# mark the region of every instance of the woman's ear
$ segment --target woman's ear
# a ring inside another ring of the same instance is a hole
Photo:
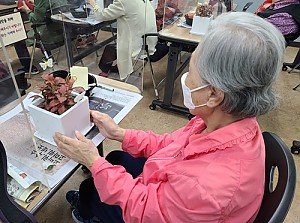
[[[224,98],[224,92],[223,92],[219,89],[215,87],[211,86],[209,86],[210,91],[209,92],[209,98],[207,102],[207,106],[213,108],[218,106],[223,102]]]

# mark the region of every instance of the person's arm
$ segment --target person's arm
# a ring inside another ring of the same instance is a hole
[[[179,129],[172,133],[168,133],[160,135],[156,134],[151,131],[147,131],[147,132],[139,130],[127,129],[126,132],[125,136],[122,143],[122,149],[130,154],[135,157],[148,157],[170,144],[176,139],[185,131],[186,127],[184,127]]]
[[[109,139],[118,141],[122,143],[122,149],[127,152],[136,157],[145,156],[143,157],[148,157],[170,144],[177,139],[183,134],[193,128],[194,124],[197,119],[193,118],[186,126],[175,131],[173,133],[160,135],[154,133],[150,131],[147,132],[139,130],[127,129],[123,129],[113,121],[113,119],[106,114],[93,110],[90,111],[91,117],[91,121],[96,125],[100,132],[104,137]],[[90,156],[94,154],[88,150],[94,151],[95,147],[89,140],[77,133],[77,140],[58,134],[54,135],[54,140],[59,147],[67,156],[88,167],[92,166],[94,159],[95,161],[99,156]],[[86,148],[86,150],[80,149],[82,148]]]
[[[136,157],[145,156],[143,157],[148,157],[153,154],[157,151],[173,142],[177,138],[185,131],[189,129],[193,125],[194,121],[191,121],[186,127],[179,129],[174,132],[170,134],[165,134],[161,135],[155,134],[150,131],[147,132],[139,130],[125,129],[122,128],[113,121],[113,119],[106,114],[97,111],[91,110],[91,115],[92,121],[97,127],[102,135],[106,138],[117,141],[122,142],[122,146],[123,150],[127,152]]]
[[[87,0],[87,4],[88,2],[92,7],[95,15],[99,20],[106,21],[116,19],[120,17],[125,15],[125,8],[123,4],[120,0],[114,0],[112,4],[111,4],[106,8],[102,8],[94,1],[96,0]]]
[[[146,131],[127,129],[122,142],[122,149],[127,152],[131,154],[132,156],[137,157],[143,156],[144,157],[148,157],[170,144],[187,132],[191,131],[194,126],[195,122],[200,119],[195,117],[189,121],[185,127],[180,128],[173,132],[159,135],[154,133],[151,131],[144,132]]]
[[[34,2],[35,6],[34,7],[34,11],[32,11],[28,8],[27,7],[26,12],[28,16],[29,21],[32,23],[40,23],[45,21],[45,17],[46,11],[50,8],[49,3],[48,1],[40,0],[35,0]]]

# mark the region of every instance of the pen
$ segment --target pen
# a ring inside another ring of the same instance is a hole
[[[110,91],[114,91],[114,88],[102,86],[100,85],[96,85],[96,87],[106,90]]]

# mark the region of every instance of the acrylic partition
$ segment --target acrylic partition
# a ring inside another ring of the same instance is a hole
[[[192,27],[188,27],[192,22],[191,20],[195,14],[202,16],[207,16],[202,14],[208,13],[212,13],[213,17],[214,18],[220,14],[229,11],[236,11],[237,7],[236,1],[230,0],[224,0],[220,1],[216,0],[158,0],[158,2],[156,10],[156,14],[157,18],[161,18],[159,22],[160,24],[160,29],[163,29],[169,27],[169,25],[175,23],[177,20],[178,24],[179,24],[188,28]],[[196,13],[196,9],[199,4],[206,5],[208,7],[198,7],[198,12]],[[186,22],[186,17],[190,18],[188,18]]]
[[[158,2],[156,10],[156,15],[158,20],[160,24],[159,29],[163,29],[172,24],[176,22],[178,22],[178,20],[182,20],[184,16],[191,12],[191,13],[195,12],[196,8],[198,2],[202,2],[202,0],[158,0]]]
[[[27,108],[27,104],[32,101],[26,95],[25,89],[18,88],[24,85],[25,76],[25,72],[21,71],[16,71],[19,66],[19,62],[11,58],[15,58],[15,50],[10,40],[16,38],[12,36],[18,35],[19,31],[19,20],[10,15],[0,17],[1,24],[0,25],[0,117],[0,139],[2,144],[1,149],[5,149],[7,160],[7,169],[8,175],[7,187],[9,195],[18,203],[29,210],[33,210],[37,203],[37,199],[40,199],[41,195],[46,193],[50,187],[49,180],[57,165],[55,162],[56,158],[51,158],[53,153],[57,153],[55,147],[48,148],[44,143],[34,137],[34,127],[31,123]],[[2,165],[0,171],[4,171]],[[49,153],[51,148],[52,154]]]
[[[14,13],[0,16],[0,129],[0,140],[3,145],[0,149],[4,148],[6,153],[8,166],[8,179],[7,183],[8,193],[22,206],[34,213],[38,208],[47,192],[63,182],[66,176],[75,169],[78,164],[68,158],[59,152],[56,146],[48,143],[36,137],[36,129],[29,111],[29,106],[33,100],[32,96],[37,94],[37,91],[33,92],[31,88],[25,84],[26,80],[24,71],[19,69],[21,66],[14,47],[14,43],[25,40],[27,37],[23,26],[22,19],[19,13]],[[1,171],[5,171],[0,167]]]

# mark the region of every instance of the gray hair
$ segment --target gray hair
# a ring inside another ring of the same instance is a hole
[[[277,105],[277,96],[272,87],[279,74],[283,61],[283,57],[285,49],[285,41],[280,31],[271,24],[263,19],[253,14],[242,12],[234,12],[230,13],[225,13],[219,16],[212,22],[206,35],[199,45],[196,50],[196,65],[199,73],[204,84],[210,84],[224,92],[224,99],[221,105],[221,109],[225,112],[240,117],[253,117],[267,113]]]

